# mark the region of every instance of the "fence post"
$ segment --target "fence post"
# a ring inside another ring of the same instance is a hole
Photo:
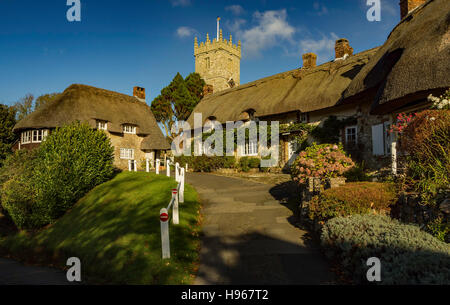
[[[166,173],[167,177],[170,177],[170,161],[167,157],[166,162]]]
[[[133,160],[134,168],[135,173],[137,170],[137,161],[135,160]]]
[[[161,232],[162,252],[162,259],[166,259],[170,258],[170,251],[169,230],[168,218],[169,219],[168,213],[166,208],[162,208],[160,211],[160,220]]]
[[[175,178],[176,182],[179,182],[179,172],[180,166],[179,168],[179,164],[178,161],[175,165]]]
[[[174,197],[173,210],[173,217],[172,215],[173,224],[179,224],[179,201],[177,191],[177,189],[172,189],[172,197]]]
[[[156,163],[155,170],[156,174],[159,175],[160,161],[159,159],[156,159]]]
[[[149,172],[150,170],[150,164],[149,159],[146,159],[146,172]]]
[[[181,168],[180,181],[179,199],[179,200],[180,203],[184,203],[184,194],[185,176],[185,169],[183,168]]]

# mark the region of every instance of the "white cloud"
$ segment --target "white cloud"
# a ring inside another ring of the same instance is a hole
[[[339,38],[336,34],[332,32],[328,36],[324,35],[319,39],[312,39],[312,38],[300,40],[298,45],[300,53],[302,54],[311,52],[315,53],[318,57],[318,63],[329,59],[334,55],[335,41]]]
[[[237,16],[242,15],[245,11],[243,7],[239,5],[232,5],[225,7],[226,12],[227,11],[229,11],[233,14]]]
[[[181,7],[188,6],[191,4],[191,0],[171,0],[172,6],[176,7],[179,6],[183,6]]]
[[[288,23],[286,9],[275,11],[255,12],[253,15],[255,25],[248,29],[242,29],[242,25],[246,23],[238,20],[234,23],[236,35],[242,40],[243,45],[243,49],[245,56],[259,56],[263,50],[270,48],[277,45],[281,45],[285,41],[289,41],[291,42],[296,29]]]
[[[328,10],[326,6],[322,4],[317,1],[316,0],[313,4],[313,7],[315,11],[316,15],[321,16],[328,14]]]
[[[176,31],[176,35],[181,38],[190,37],[194,35],[197,31],[195,29],[185,26],[180,26]]]

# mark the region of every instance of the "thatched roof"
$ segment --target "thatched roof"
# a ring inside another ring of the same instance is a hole
[[[103,120],[108,122],[108,131],[114,133],[122,133],[122,124],[131,124],[137,126],[137,134],[147,137],[142,144],[142,149],[167,149],[170,147],[157,124],[149,106],[143,102],[134,97],[119,93],[107,90],[79,84],[74,84],[69,87],[63,92],[59,98],[52,102],[46,104],[23,119],[16,124],[14,131],[19,132],[26,129],[49,128],[61,127],[66,124],[76,121],[83,121],[88,123],[92,128],[96,128],[96,120]]]
[[[252,109],[256,117],[260,117],[296,111],[308,112],[334,106],[341,97],[342,93],[356,75],[378,49],[374,48],[351,56],[344,60],[332,61],[310,69],[297,69],[282,73],[210,95],[202,99],[193,112],[202,113],[203,120],[213,117],[220,122],[241,120],[243,112]],[[193,128],[193,114],[187,121]]]
[[[425,99],[429,93],[440,93],[450,86],[450,0],[431,0],[416,9],[403,19],[393,30],[385,43],[355,78],[344,93],[343,103],[360,99],[364,97],[373,99],[372,113],[388,113],[405,105]]]

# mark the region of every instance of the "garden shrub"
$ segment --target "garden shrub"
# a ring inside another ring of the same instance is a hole
[[[324,191],[319,195],[313,197],[309,205],[309,217],[313,220],[324,221],[334,217],[351,215],[356,214],[363,214],[375,212],[378,213],[386,213],[391,209],[388,207],[396,202],[397,197],[394,184],[388,183],[365,182],[357,182],[353,183],[348,183],[342,186],[335,188],[331,188]]]
[[[341,145],[325,144],[317,145],[316,143],[302,151],[293,163],[291,167],[291,175],[294,181],[296,181],[300,184],[306,183],[306,179],[310,177],[323,178],[332,178],[342,176],[347,171],[354,167],[355,163],[345,153]]]
[[[32,152],[17,152],[11,160],[7,160],[0,176],[0,180],[4,181],[1,194],[1,203],[18,228],[25,229],[38,228],[53,222],[65,213],[79,199],[86,194],[89,190],[111,178],[114,172],[113,161],[113,148],[107,135],[102,131],[93,130],[86,124],[74,123],[53,131],[39,147]]]
[[[366,273],[369,268],[366,264],[368,258],[373,257],[379,258],[381,262],[381,284],[450,284],[450,245],[438,240],[431,235],[423,231],[417,226],[409,224],[403,224],[387,216],[367,214],[333,218],[324,225],[321,237],[321,243],[325,250],[328,257],[332,258],[340,263],[345,275],[352,278],[354,283],[368,283]]]
[[[259,158],[253,157],[241,157],[239,160],[238,166],[240,170],[244,172],[248,172],[250,169],[254,169],[259,168],[261,161]]]
[[[108,137],[103,131],[93,130],[88,124],[74,123],[57,129],[51,133],[41,145],[38,151],[38,161],[34,174],[38,195],[38,201],[45,203],[48,209],[47,220],[51,222],[63,215],[78,200],[92,188],[110,179],[114,171],[113,161],[114,157],[114,150]]]
[[[357,164],[353,167],[347,171],[342,175],[346,178],[346,182],[354,182],[371,181],[371,177],[366,173],[366,171],[364,167],[364,163],[360,164]]]
[[[36,191],[33,176],[33,170],[36,166],[37,154],[37,150],[20,150],[9,156],[5,161],[4,165],[0,170],[0,201],[2,208],[15,224],[19,228],[33,227],[35,215],[32,209],[36,210]]]
[[[450,184],[450,110],[426,110],[417,114],[414,118],[402,131],[400,138],[400,149],[407,154],[407,164],[408,176],[413,180],[412,184],[416,191],[420,191],[424,195],[428,194],[430,197],[434,197],[439,189],[447,188]]]
[[[196,172],[212,172],[222,168],[234,168],[236,162],[235,157],[231,156],[210,156],[203,155],[201,156],[183,156],[175,157],[175,162],[178,162],[181,167],[183,167],[188,163],[189,168]]]

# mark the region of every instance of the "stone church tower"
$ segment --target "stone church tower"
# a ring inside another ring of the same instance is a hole
[[[207,84],[207,89],[208,93],[214,93],[240,85],[240,70],[241,48],[241,43],[239,40],[238,45],[233,45],[231,34],[229,40],[223,39],[222,32],[219,26],[220,17],[217,20],[217,37],[211,41],[207,33],[206,42],[198,43],[197,37],[195,37],[194,47],[195,65],[195,72],[200,74]]]

